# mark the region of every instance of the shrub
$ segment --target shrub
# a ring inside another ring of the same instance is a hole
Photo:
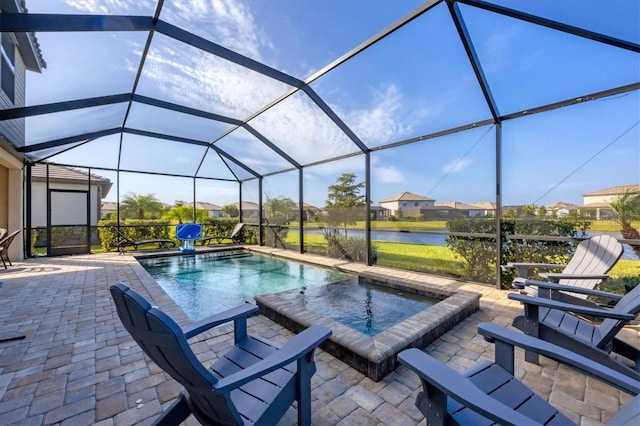
[[[502,251],[501,265],[510,262],[556,263],[566,263],[575,250],[576,243],[572,241],[554,241],[532,240],[511,238],[507,240],[506,236],[529,235],[575,237],[589,225],[587,221],[567,220],[535,219],[521,219],[509,218],[502,221],[501,243]],[[496,265],[496,237],[478,236],[461,236],[453,234],[446,237],[447,245],[456,253],[465,259],[466,263],[465,271],[468,278],[481,282],[493,282],[497,279],[495,275]],[[496,234],[496,223],[494,219],[458,217],[447,222],[447,227],[451,233]],[[504,288],[508,288],[515,275],[516,271],[503,271],[500,276]]]
[[[120,223],[120,232],[132,240],[137,241],[151,239],[169,239],[175,236],[174,226],[167,222],[162,220],[133,219],[129,219]],[[98,224],[99,228],[99,233],[102,247],[108,251],[119,241],[119,237],[110,227],[117,227],[117,221],[111,220],[100,220]]]

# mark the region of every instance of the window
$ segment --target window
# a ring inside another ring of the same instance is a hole
[[[414,205],[415,206],[419,206],[419,202],[415,202]]]
[[[2,33],[1,54],[0,83],[1,88],[10,100],[14,103],[15,97],[15,49],[13,41],[8,33]]]

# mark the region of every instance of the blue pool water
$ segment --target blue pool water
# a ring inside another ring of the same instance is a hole
[[[437,303],[441,300],[408,292],[369,283],[356,277],[322,286],[313,287],[298,291],[289,291],[278,295],[283,299],[288,300],[308,310],[329,318],[369,336],[374,336]]]
[[[244,252],[232,255],[220,256],[215,253],[200,254],[185,256],[172,256],[161,258],[141,259],[140,263],[185,313],[194,321],[239,305],[259,294],[270,294],[298,288],[315,286],[347,278],[347,274],[310,265]]]

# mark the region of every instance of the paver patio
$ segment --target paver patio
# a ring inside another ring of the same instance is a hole
[[[51,258],[38,258],[20,262],[0,273],[0,339],[25,338],[0,342],[0,424],[123,425],[150,424],[167,404],[179,394],[180,386],[146,358],[121,325],[108,292],[108,285],[120,281],[125,282],[182,324],[190,322],[186,316],[153,280],[132,256],[111,253]],[[318,370],[312,381],[313,421],[315,425],[408,425],[425,423],[414,404],[420,385],[416,376],[402,366],[379,382],[375,382],[320,349],[316,354]],[[484,320],[507,326],[521,307],[507,298],[508,293],[488,286],[421,274],[348,263],[338,260],[260,247],[251,247],[257,250],[342,268],[354,272],[365,270],[462,288],[482,293],[480,310],[430,345],[426,351],[458,370],[467,368],[481,358],[493,359],[493,346],[476,335],[476,325]],[[605,384],[544,358],[539,366],[525,363],[519,350],[516,365],[517,376],[544,398],[549,400],[570,418],[580,424],[603,424],[631,397]],[[207,365],[232,344],[231,327],[225,326],[204,333],[192,341],[195,353]],[[285,341],[292,333],[261,315],[250,319],[250,330],[276,341]],[[640,346],[640,327],[635,323],[623,330],[623,339]],[[291,408],[281,424],[295,424],[295,410]],[[191,416],[186,424],[197,424]]]

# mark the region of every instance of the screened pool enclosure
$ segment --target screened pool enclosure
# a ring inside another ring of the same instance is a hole
[[[615,218],[597,193],[638,187],[640,181],[640,6],[638,0],[562,1],[546,0],[320,1],[127,1],[1,0],[0,31],[17,43],[31,32],[47,66],[40,72],[27,72],[25,104],[1,109],[0,124],[24,129],[24,140],[3,135],[25,161],[25,251],[32,256],[40,238],[51,252],[51,228],[84,225],[87,251],[106,202],[117,206],[111,220],[127,225],[118,207],[125,195],[151,195],[166,205],[192,205],[194,220],[198,203],[213,206],[207,214],[217,216],[227,204],[239,207],[238,220],[255,225],[256,243],[280,244],[289,249],[332,255],[330,239],[343,238],[363,253],[360,261],[403,268],[410,259],[428,272],[443,273],[442,262],[448,262],[458,276],[474,278],[466,257],[426,250],[426,246],[452,247],[452,235],[486,243],[491,251],[490,267],[499,286],[500,274],[496,272],[509,240],[568,240],[590,234],[585,223]],[[532,228],[526,217],[575,221],[573,236],[551,227]],[[346,179],[355,189],[356,204],[334,197]],[[77,173],[75,184],[61,177],[63,173]],[[425,246],[425,250],[405,251],[407,245]],[[78,206],[68,215],[68,205]]]

